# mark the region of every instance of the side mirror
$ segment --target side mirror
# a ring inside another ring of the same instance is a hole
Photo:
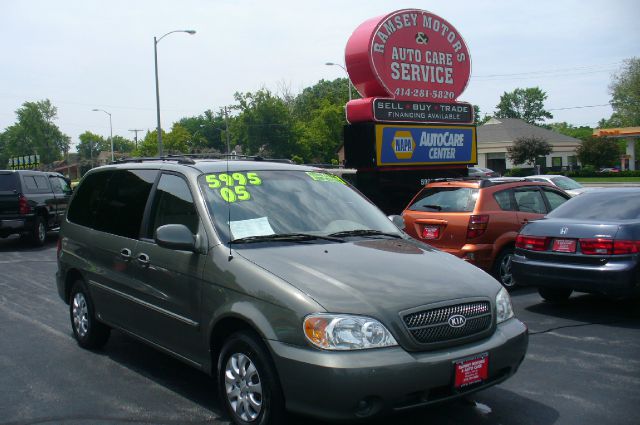
[[[170,249],[184,251],[195,251],[195,237],[187,227],[182,224],[167,224],[157,228],[154,235],[154,240],[159,246]]]
[[[404,231],[405,227],[405,223],[403,217],[399,215],[391,215],[387,217],[389,218],[389,220],[399,229]]]

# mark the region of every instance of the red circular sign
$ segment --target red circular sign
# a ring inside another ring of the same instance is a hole
[[[405,9],[383,16],[367,20],[356,29],[347,43],[345,61],[351,81],[363,97],[385,96],[401,100],[447,102],[454,102],[462,93],[466,87],[471,73],[471,59],[465,42],[460,34],[449,22],[434,14],[423,10]]]

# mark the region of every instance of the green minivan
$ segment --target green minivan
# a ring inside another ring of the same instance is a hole
[[[84,176],[72,199],[61,231],[58,252],[57,286],[60,297],[68,304],[73,333],[81,347],[94,349],[106,345],[111,329],[118,329],[217,378],[219,396],[231,420],[237,424],[281,424],[287,410],[325,419],[352,420],[453,399],[501,382],[515,373],[527,353],[528,335],[526,326],[515,318],[508,293],[491,276],[464,261],[410,238],[376,207],[341,178],[317,168],[251,158],[240,160],[220,160],[173,157],[129,160],[93,169]]]

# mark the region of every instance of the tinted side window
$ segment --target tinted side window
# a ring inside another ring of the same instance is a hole
[[[48,191],[51,190],[47,180],[48,179],[44,176],[39,175],[34,177],[37,187],[40,191]]]
[[[62,187],[58,178],[56,177],[49,177],[50,182],[54,193],[58,194],[62,194],[63,192]]]
[[[35,180],[33,176],[23,176],[23,181],[25,185],[25,192],[34,192],[38,190],[38,187]]]
[[[104,196],[107,183],[114,171],[107,171],[90,174],[84,177],[75,194],[69,207],[67,219],[72,222],[81,225],[89,227],[93,227],[95,220]]]
[[[514,209],[511,202],[511,190],[505,190],[498,192],[494,193],[494,198],[498,204],[501,209],[507,211],[511,211]]]
[[[519,211],[524,212],[544,214],[547,212],[545,207],[544,201],[540,192],[537,187],[529,190],[518,190],[514,192],[516,203]]]
[[[156,229],[161,226],[167,224],[183,224],[190,229],[193,234],[197,233],[198,225],[198,217],[188,185],[185,180],[175,175],[167,174],[163,174],[160,179],[155,196],[151,216],[150,236],[152,236]]]
[[[567,201],[567,198],[559,193],[555,191],[547,189],[543,189],[543,192],[549,203],[550,209],[551,210],[553,210],[562,204]]]
[[[139,236],[141,224],[148,196],[157,175],[157,170],[116,170],[108,183],[103,200],[97,214],[94,229],[134,239]]]

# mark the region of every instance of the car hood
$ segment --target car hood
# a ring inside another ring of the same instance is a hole
[[[475,297],[485,297],[493,303],[500,286],[495,279],[479,269],[453,256],[416,241],[401,239],[368,239],[351,242],[323,244],[319,243],[284,245],[267,249],[258,247],[236,249],[241,256],[279,277],[299,289],[325,308],[328,312],[360,314],[382,319],[397,320],[399,311],[438,302]]]

